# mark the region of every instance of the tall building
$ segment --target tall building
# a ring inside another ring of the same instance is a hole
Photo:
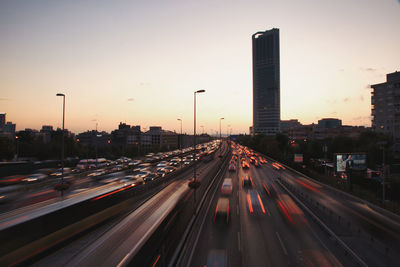
[[[398,141],[400,140],[400,72],[396,72],[392,73],[386,75],[386,81],[387,82],[373,85],[372,84],[371,101],[372,128],[376,131],[392,135],[392,137]]]
[[[6,113],[0,113],[0,130],[5,126],[6,120]]]
[[[280,131],[280,66],[279,29],[274,28],[264,32],[258,32],[252,35],[253,67],[253,130],[254,134],[260,134],[273,135]]]

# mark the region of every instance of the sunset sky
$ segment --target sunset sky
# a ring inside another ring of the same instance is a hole
[[[204,88],[207,92],[197,96],[197,131],[216,132],[219,128],[219,118],[224,116],[223,131],[230,125],[233,133],[247,133],[252,121],[252,61],[251,34],[275,28],[280,28],[281,90],[281,119],[297,119],[305,125],[326,117],[340,118],[347,125],[370,125],[370,84],[385,82],[385,74],[400,70],[400,0],[371,0],[247,1],[190,1],[12,1],[0,0],[0,112],[7,112],[7,120],[17,124],[17,130],[28,128],[40,129],[42,125],[61,126],[62,112],[62,99],[55,94],[60,92],[66,94],[66,128],[76,133],[95,128],[97,122],[99,130],[111,131],[117,127],[120,121],[146,128],[150,126],[161,126],[165,129],[179,131],[180,125],[176,118],[182,118],[184,132],[193,133],[193,91]]]

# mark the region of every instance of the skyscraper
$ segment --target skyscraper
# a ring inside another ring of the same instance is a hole
[[[273,135],[280,131],[280,66],[279,43],[279,29],[274,28],[264,32],[258,32],[252,35],[253,67],[253,130],[254,134],[260,134]]]
[[[400,113],[399,109],[400,105],[400,72],[396,72],[390,73],[386,75],[386,82],[377,84],[371,85],[372,90],[371,95],[371,103],[372,127],[375,131],[391,135],[396,141],[400,141]]]

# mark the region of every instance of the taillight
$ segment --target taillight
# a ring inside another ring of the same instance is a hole
[[[265,184],[264,183],[264,187],[268,195],[271,196],[269,189],[268,191],[268,186]]]
[[[218,211],[218,204],[217,204],[214,216],[213,220],[215,223],[215,219]]]
[[[257,195],[261,208],[263,213],[265,214],[265,210],[263,204],[259,195]]]
[[[253,209],[251,199],[249,194],[247,194],[247,197],[249,209],[250,213],[253,213]]]

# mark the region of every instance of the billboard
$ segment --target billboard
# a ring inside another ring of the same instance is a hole
[[[365,171],[367,168],[366,154],[358,153],[343,153],[341,154],[335,154],[336,160],[335,158],[336,170],[338,172],[344,172],[348,170],[359,171]]]
[[[294,162],[302,163],[303,161],[303,154],[294,154]]]

